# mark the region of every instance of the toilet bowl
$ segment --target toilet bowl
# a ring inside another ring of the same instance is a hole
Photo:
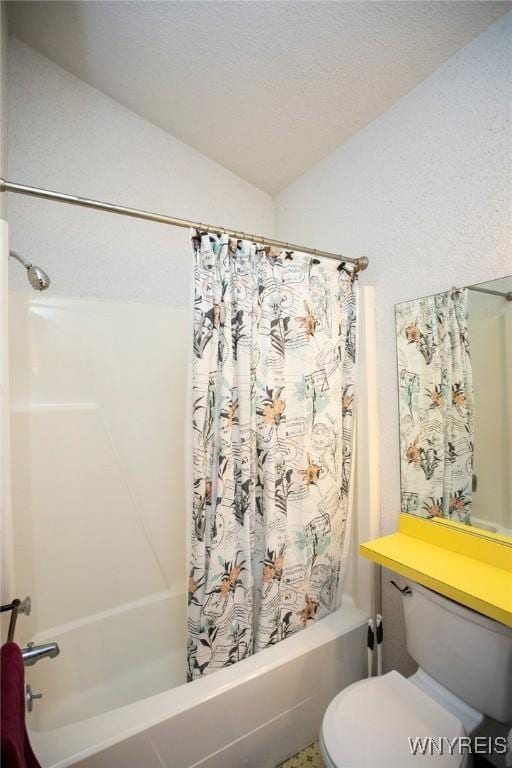
[[[327,768],[403,768],[425,765],[447,768],[467,768],[469,757],[467,752],[460,752],[457,747],[450,753],[449,744],[454,744],[453,740],[466,735],[464,724],[458,717],[395,670],[382,676],[360,681],[343,690],[330,704],[324,716],[320,737],[321,752]],[[431,756],[428,743],[424,741],[428,754],[422,755],[416,739],[433,739]],[[437,751],[437,744],[441,744],[443,755]]]
[[[467,738],[476,733],[486,715],[502,723],[512,722],[512,629],[496,622],[416,584],[410,584],[411,589],[403,596],[407,649],[420,668],[408,679],[396,671],[356,682],[339,693],[328,706],[323,719],[320,736],[320,747],[326,768],[406,768],[425,765],[447,768],[467,768],[472,762]]]

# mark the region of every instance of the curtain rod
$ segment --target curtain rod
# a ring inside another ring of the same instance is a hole
[[[354,264],[354,268],[356,272],[365,270],[369,264],[367,257],[351,258],[342,255],[297,245],[286,242],[208,224],[181,219],[165,215],[132,208],[53,191],[21,184],[0,178],[0,192],[10,192],[93,209],[184,228],[192,228],[201,231],[219,232],[238,239],[244,239],[267,245],[294,251],[299,251],[317,256],[333,259]]]
[[[469,290],[486,294],[493,295],[505,298],[508,301],[512,301],[512,291],[506,292],[497,291],[497,290],[483,288],[475,286],[468,286],[468,290]]]

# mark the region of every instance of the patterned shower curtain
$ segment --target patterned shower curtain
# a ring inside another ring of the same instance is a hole
[[[401,510],[424,517],[442,516],[459,522],[470,523],[472,495],[473,449],[473,386],[467,323],[467,289],[434,295],[397,305],[396,316],[400,418]]]
[[[351,475],[356,331],[356,287],[351,270],[337,271],[337,263],[317,260],[301,253],[270,250],[253,243],[209,235],[193,236],[195,282],[193,381],[193,498],[188,630],[188,679],[192,679],[232,664],[291,635],[336,608],[348,511]]]

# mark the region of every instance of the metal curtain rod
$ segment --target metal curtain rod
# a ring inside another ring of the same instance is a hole
[[[12,182],[4,179],[0,179],[0,192],[10,192],[69,204],[146,220],[184,228],[191,228],[201,231],[219,232],[238,239],[250,240],[264,245],[278,247],[293,251],[299,251],[321,257],[333,259],[354,264],[356,271],[361,271],[367,268],[369,262],[366,257],[351,258],[329,252],[297,245],[286,242],[212,225],[177,218],[165,215],[132,208],[53,191]]]
[[[497,290],[483,288],[475,286],[469,286],[468,289],[469,290],[486,294],[498,296],[504,298],[508,301],[512,301],[512,291],[506,292],[497,291]]]

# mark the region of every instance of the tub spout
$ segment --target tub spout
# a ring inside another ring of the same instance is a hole
[[[60,650],[57,643],[48,643],[39,645],[35,645],[31,642],[29,642],[26,647],[21,650],[23,661],[25,666],[31,666],[44,657],[53,658],[60,654]]]

